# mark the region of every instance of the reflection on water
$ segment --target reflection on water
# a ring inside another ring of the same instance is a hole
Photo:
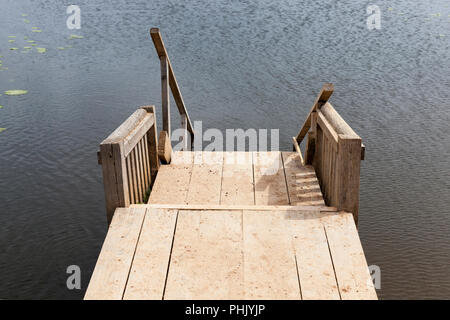
[[[0,133],[0,298],[82,298],[83,291],[68,291],[65,286],[67,266],[74,264],[81,266],[83,289],[87,284],[106,232],[102,180],[95,156],[99,142],[140,105],[160,104],[159,64],[147,30],[154,25],[161,28],[192,120],[203,120],[203,128],[280,128],[281,149],[291,150],[291,138],[301,125],[316,95],[324,82],[333,82],[336,90],[331,102],[363,138],[367,149],[361,177],[360,233],[369,263],[380,266],[382,277],[380,298],[450,298],[450,279],[446,271],[450,258],[450,179],[449,42],[450,10],[445,0],[377,2],[382,12],[381,30],[368,31],[366,25],[366,3],[359,1],[274,1],[213,2],[191,1],[187,3],[160,1],[78,1],[82,14],[82,30],[67,30],[64,2],[52,0],[44,2],[3,0],[0,15],[0,106],[0,128],[7,128]],[[17,89],[29,91],[26,95],[8,96],[2,92]]]

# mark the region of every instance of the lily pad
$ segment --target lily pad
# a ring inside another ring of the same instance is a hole
[[[8,38],[16,38],[16,36],[8,36]]]
[[[6,130],[6,128],[0,128],[0,133]]]
[[[46,48],[42,48],[38,47],[36,48],[39,54],[40,53],[45,53],[46,52]]]
[[[72,36],[71,34],[69,38],[70,40],[73,39],[82,39],[85,37],[81,36],[72,34]]]
[[[15,51],[13,50],[18,50],[20,48],[13,47],[9,49],[11,50]]]
[[[4,106],[0,105],[0,109],[4,108],[2,107]]]
[[[26,23],[30,23],[30,20],[26,19],[24,19],[22,20]]]
[[[26,90],[8,90],[3,93],[10,96],[12,96],[23,95],[28,93],[28,91]]]
[[[27,14],[22,13],[22,17],[27,17],[29,15]]]
[[[39,29],[39,27],[32,27],[32,29]]]
[[[42,32],[42,30],[34,29],[36,30],[32,30],[32,32],[40,32],[38,33]]]
[[[36,41],[32,40],[28,40],[27,43],[34,43]]]
[[[7,41],[10,43],[14,43],[16,41],[12,39]]]
[[[32,49],[32,47],[27,46],[23,48],[26,49],[29,50],[27,49]]]

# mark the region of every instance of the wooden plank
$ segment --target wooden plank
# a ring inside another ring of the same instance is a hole
[[[124,296],[124,299],[137,300],[162,300],[171,251],[177,217],[177,210],[158,209],[153,208],[148,210],[143,224],[141,233],[134,258]]]
[[[171,259],[164,299],[240,299],[244,297],[243,285],[244,281],[243,276],[242,225],[242,211],[179,211],[177,224]]]
[[[188,132],[187,125],[187,118],[185,114],[181,114],[183,115],[180,115],[181,119],[181,129],[183,129],[183,135],[182,139],[183,145],[183,151],[190,151],[191,143],[189,143],[190,136]]]
[[[302,300],[339,300],[340,296],[336,280],[332,261],[324,228],[320,220],[320,213],[316,212],[297,212],[291,211],[289,218],[289,225],[293,238],[293,244],[296,256],[298,272],[301,288]]]
[[[322,129],[323,132],[331,139],[337,144],[338,142],[338,134],[332,126],[325,117],[322,112],[318,111],[317,114],[318,115],[317,119],[318,123]]]
[[[170,100],[169,83],[168,85],[169,77],[169,70],[167,57],[161,55],[160,59],[161,69],[161,81],[162,103],[162,111],[163,131],[167,132],[170,138],[171,133],[170,116]]]
[[[322,219],[325,228],[337,280],[342,300],[378,299],[370,276],[367,264],[355,224],[351,213],[341,213],[337,215],[325,215]]]
[[[139,200],[139,204],[143,202],[142,187],[141,173],[140,168],[140,164],[138,152],[137,148],[136,148],[132,150],[133,156],[133,165],[135,173],[137,186],[137,199]]]
[[[141,207],[139,208],[118,208],[115,213],[104,242],[87,290],[84,299],[88,300],[97,299],[109,299],[118,300],[122,298],[139,236],[143,220],[146,212],[146,208]]]
[[[136,124],[136,127],[132,128],[124,139],[123,141],[124,147],[124,156],[126,157],[136,146],[143,136],[147,134],[147,133],[153,125],[155,121],[155,118],[153,114],[146,111],[146,115],[142,118],[140,122]],[[147,110],[145,109],[138,109],[141,110]]]
[[[300,144],[305,136],[309,130],[311,126],[311,113],[321,108],[321,106],[325,104],[331,96],[334,90],[334,88],[333,84],[329,83],[325,83],[322,88],[313,105],[300,131],[296,137],[298,144]]]
[[[198,151],[194,152],[194,161],[187,199],[187,204],[220,204],[221,188],[223,161],[223,152],[207,152]]]
[[[115,167],[115,163],[113,155],[113,149],[111,144],[101,144],[100,147],[100,154],[102,161],[102,166],[103,180],[105,199],[107,218],[108,224],[111,222],[115,209],[120,206],[119,191],[117,187],[117,183]]]
[[[299,206],[304,205],[313,205],[324,206],[325,204],[315,172],[313,166],[303,166],[296,152],[282,152],[285,173],[290,202],[291,205]]]
[[[171,142],[169,134],[165,131],[161,131],[159,136],[158,147],[158,156],[160,160],[163,164],[169,164],[171,161],[172,149]]]
[[[133,178],[134,178],[133,175],[131,164],[131,155],[129,155],[126,159],[127,175],[129,190],[129,196],[130,204],[134,204],[138,202],[136,198],[135,197],[135,193],[134,186],[135,186]]]
[[[160,33],[159,28],[151,28],[150,33],[153,42],[158,55],[160,58],[164,56],[167,60],[168,69],[169,73],[169,83],[172,93],[174,99],[178,108],[180,115],[186,115],[187,124],[187,128],[191,134],[191,141],[193,141],[194,135],[194,131],[183,99],[172,66],[163,41]]]
[[[280,151],[274,151],[272,152],[253,152],[255,188],[255,205],[288,205],[289,202],[281,155]]]
[[[147,115],[147,110],[143,108],[139,108],[129,117],[100,144],[110,144],[122,142],[138,125]]]
[[[255,199],[253,173],[253,167],[252,152],[224,152],[224,158],[222,179],[221,196],[220,203],[224,205],[254,205]]]
[[[203,205],[187,204],[158,204],[150,203],[145,205],[139,205],[149,208],[177,209],[182,210],[195,210],[200,211],[204,210],[208,211],[215,210],[223,210],[227,211],[234,210],[259,211],[291,211],[308,212],[312,211],[329,212],[335,212],[338,210],[334,207],[324,206],[302,205],[298,206],[292,205],[279,205],[281,206],[273,205],[211,205],[207,204]]]
[[[164,165],[160,166],[148,203],[157,204],[186,204],[186,199],[188,194],[190,178],[191,179],[193,163],[193,154],[190,152],[174,152],[171,164],[169,165]]]
[[[320,110],[330,124],[338,134],[342,134],[353,137],[354,138],[360,138],[355,132],[339,114],[330,103],[326,102]]]
[[[245,295],[245,299],[301,299],[301,296],[295,258],[295,254],[292,247],[291,238],[288,227],[283,216],[280,212],[260,211],[243,211],[243,218],[244,282]]]

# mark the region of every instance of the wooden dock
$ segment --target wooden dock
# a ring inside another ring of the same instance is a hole
[[[333,91],[331,83],[324,85],[298,135],[293,139],[295,152],[216,152],[188,151],[194,135],[167,53],[158,30],[152,28],[151,35],[161,61],[163,105],[163,130],[157,135],[155,108],[151,106],[140,108],[100,145],[99,158],[103,171],[109,229],[84,299],[372,299],[377,299],[357,230],[360,162],[364,157],[364,148],[360,138],[337,113],[328,101]],[[182,126],[185,130],[184,151],[172,151],[170,141],[170,109],[168,95],[169,86],[182,116]],[[306,136],[306,149],[303,157],[299,145]]]

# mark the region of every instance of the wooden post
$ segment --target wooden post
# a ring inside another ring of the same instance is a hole
[[[183,130],[183,138],[182,136],[183,144],[183,151],[191,151],[187,149],[189,145],[188,142],[189,139],[187,127],[187,120],[186,115],[181,115],[181,127]]]
[[[155,109],[154,105],[153,107],[152,105],[150,110],[149,108],[149,112],[152,112],[154,116],[155,120],[154,124],[147,134],[148,147],[151,172],[151,184],[150,186],[152,187],[154,182],[156,178],[157,173],[159,169],[160,163],[158,156],[158,144],[157,125]]]
[[[100,154],[102,166],[104,186],[105,197],[108,225],[112,220],[116,207],[127,207],[130,203],[128,189],[128,184],[125,161],[123,153],[123,142],[118,142],[114,143],[102,143],[100,146]]]
[[[313,162],[315,151],[315,144],[317,133],[317,112],[315,111],[311,113],[311,131],[308,132],[307,140],[305,150],[305,165],[311,165]]]
[[[170,120],[170,103],[169,80],[169,71],[167,57],[165,56],[160,57],[161,67],[161,82],[162,104],[162,112],[163,130],[167,132],[170,136],[171,131]]]
[[[168,133],[165,131],[161,131],[159,135],[158,148],[158,154],[159,158],[163,164],[170,164],[171,159],[172,149],[170,139]]]
[[[358,221],[359,203],[360,168],[361,156],[361,139],[353,136],[338,134],[338,150],[335,168],[335,176],[334,193],[332,197],[335,200],[330,204],[335,206],[340,210],[352,212],[356,225]]]

